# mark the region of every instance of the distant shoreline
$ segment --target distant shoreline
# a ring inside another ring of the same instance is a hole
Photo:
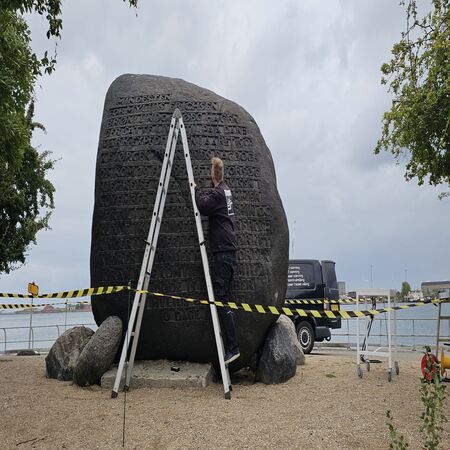
[[[57,313],[68,313],[88,312],[92,312],[92,310],[90,307],[89,309],[85,308],[84,309],[68,310],[67,311],[63,308],[55,308],[55,309],[51,311],[33,310],[32,313],[33,315],[37,314],[42,315],[50,314],[49,315]],[[10,310],[6,309],[0,311],[0,315],[28,315],[32,312],[29,310]]]

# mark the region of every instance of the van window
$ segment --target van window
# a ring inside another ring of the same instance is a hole
[[[308,263],[302,263],[300,264],[290,264],[288,270],[288,282],[287,287],[288,291],[292,291],[298,289],[315,289],[313,265]]]
[[[322,262],[322,268],[323,276],[325,283],[327,287],[332,289],[336,289],[339,287],[338,286],[335,269],[335,264],[332,262]]]

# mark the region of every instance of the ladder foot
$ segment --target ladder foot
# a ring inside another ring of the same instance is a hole
[[[230,400],[231,398],[231,391],[229,391],[225,393],[225,399]]]
[[[123,389],[124,393],[125,391],[128,392],[129,390],[129,385],[124,385]]]
[[[118,393],[113,390],[111,393],[111,398],[117,398],[118,394]]]

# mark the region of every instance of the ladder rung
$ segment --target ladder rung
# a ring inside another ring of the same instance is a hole
[[[439,338],[438,341],[441,342],[450,342],[450,338]]]
[[[450,320],[450,316],[440,316],[439,319],[442,320]]]

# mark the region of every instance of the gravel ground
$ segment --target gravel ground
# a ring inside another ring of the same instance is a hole
[[[126,401],[126,425],[125,448],[137,448],[244,448],[375,449],[388,448],[386,410],[391,409],[399,431],[403,433],[412,448],[421,448],[420,419],[422,408],[419,392],[419,363],[422,353],[407,353],[400,356],[400,376],[394,376],[392,383],[387,383],[386,362],[372,365],[372,369],[361,379],[356,377],[354,352],[322,350],[306,357],[306,365],[298,367],[297,375],[285,384],[268,386],[253,382],[248,375],[239,374],[234,377],[233,400],[223,400],[222,384],[215,384],[205,389],[137,389],[128,393]],[[70,382],[61,382],[45,378],[45,363],[43,357],[18,357],[6,355],[0,358],[0,447],[7,449],[53,448],[82,449],[113,449],[122,447],[124,396],[121,392],[116,400],[110,399],[110,392],[97,387],[80,388]],[[450,424],[446,423],[443,448],[450,449]],[[450,398],[446,398],[446,416],[450,418]]]

